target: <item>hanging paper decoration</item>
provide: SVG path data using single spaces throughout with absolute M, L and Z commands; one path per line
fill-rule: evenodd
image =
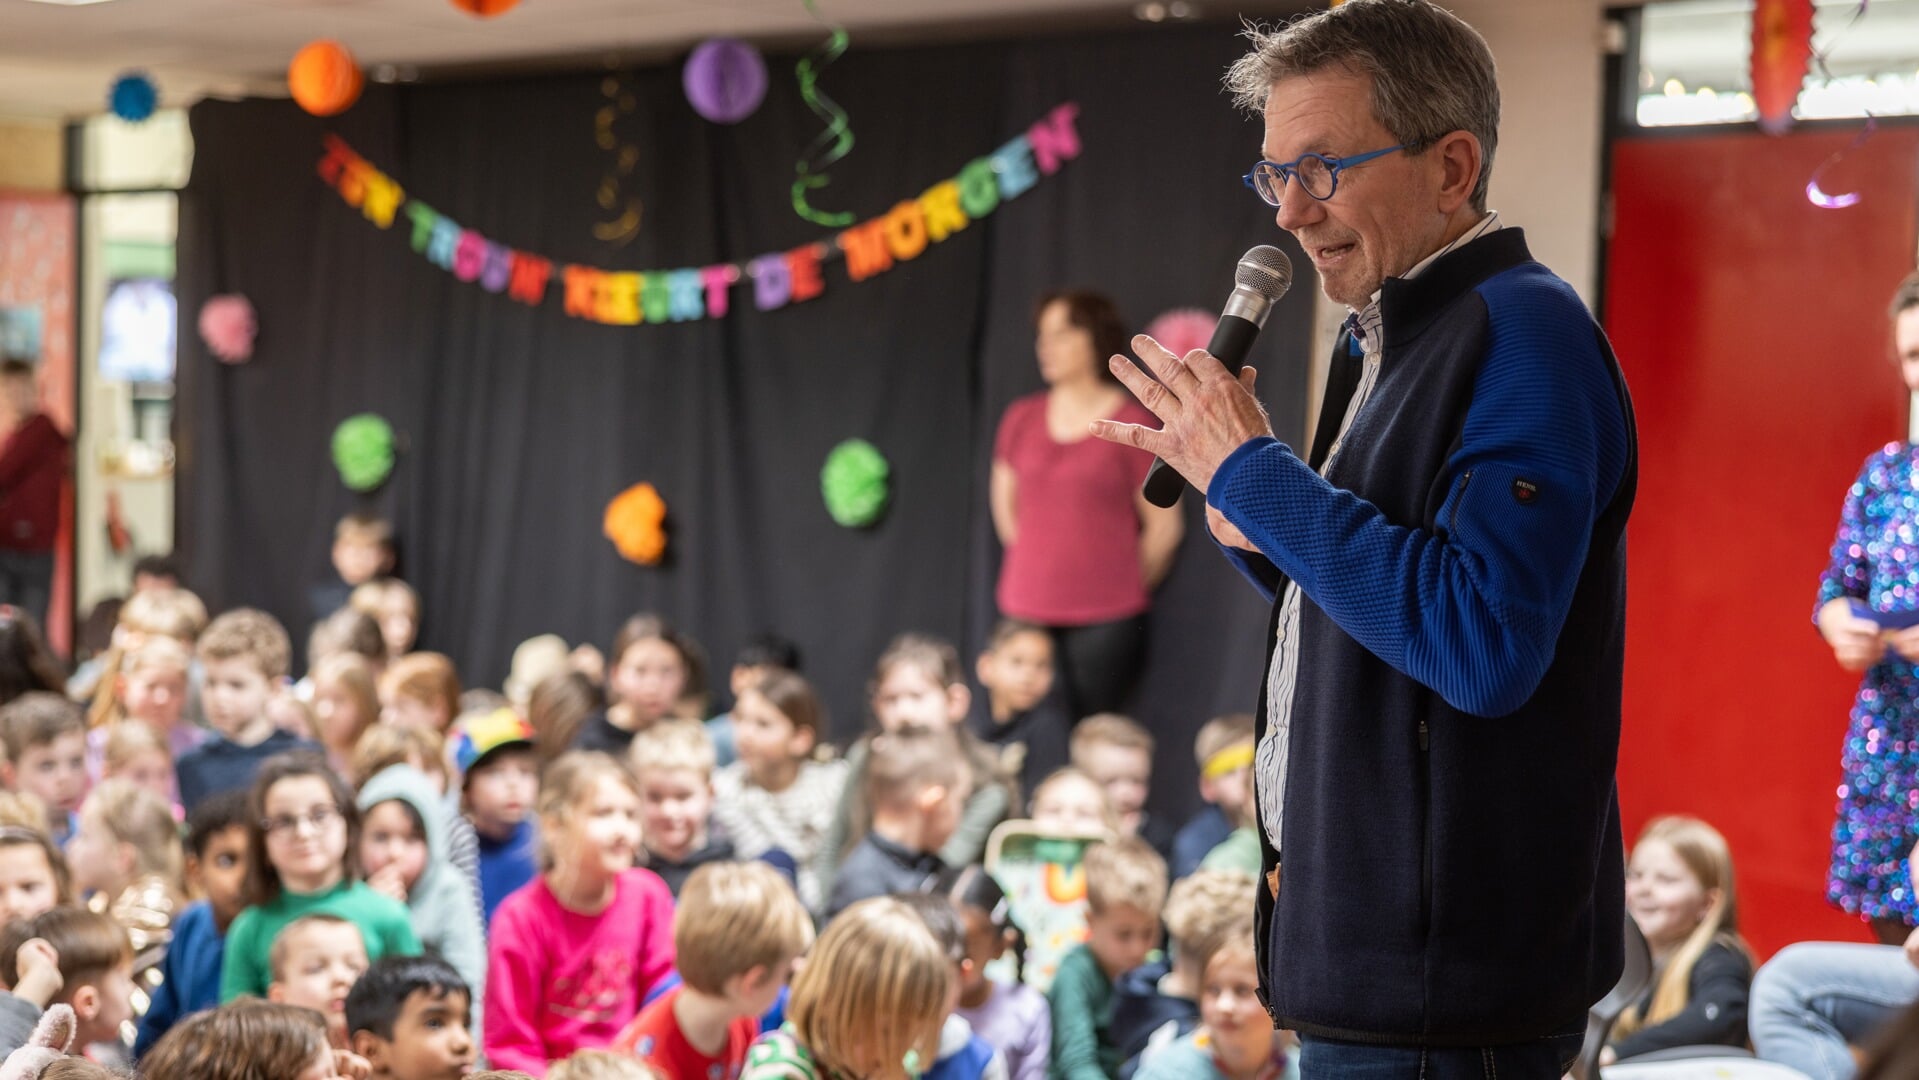
M 739 39 L 722 37 L 706 40 L 690 54 L 683 71 L 683 85 L 689 102 L 703 118 L 716 123 L 733 124 L 751 115 L 760 106 L 768 86 L 768 74 L 763 58 L 755 47 Z
M 625 559 L 643 565 L 657 565 L 663 560 L 666 544 L 664 525 L 666 514 L 665 502 L 651 483 L 641 483 L 629 488 L 610 501 L 605 510 L 603 522 L 603 532 Z
M 340 114 L 357 101 L 364 84 L 363 72 L 348 50 L 338 42 L 321 39 L 302 47 L 291 62 L 288 71 L 288 85 L 294 100 L 306 111 L 316 116 L 326 117 Z
M 824 227 L 841 227 L 852 223 L 856 217 L 850 212 L 824 212 L 810 206 L 808 192 L 825 186 L 830 180 L 823 171 L 844 158 L 855 144 L 848 115 L 839 105 L 817 88 L 818 73 L 845 52 L 851 40 L 844 28 L 836 24 L 829 24 L 830 36 L 820 48 L 800 61 L 795 72 L 804 104 L 828 126 L 804 151 L 796 165 L 797 175 L 792 188 L 792 203 L 797 214 L 805 220 Z M 807 11 L 824 23 L 813 0 L 803 0 Z
M 1846 209 L 1861 201 L 1862 194 L 1854 190 L 1833 194 L 1824 190 L 1826 178 L 1848 156 L 1855 152 L 1874 136 L 1877 130 L 1876 118 L 1868 111 L 1866 121 L 1859 134 L 1850 144 L 1828 157 L 1815 169 L 1806 186 L 1806 197 L 1813 206 L 1823 209 Z M 1866 13 L 1870 0 L 1860 0 L 1844 27 L 1829 38 L 1825 49 L 1813 54 L 1813 62 L 1822 78 L 1830 83 L 1833 78 L 1828 62 L 1828 57 L 1840 40 Z
M 1812 58 L 1813 0 L 1757 0 L 1753 13 L 1750 76 L 1761 128 L 1771 134 L 1782 133 L 1792 125 L 1792 112 Z
M 889 499 L 889 464 L 883 455 L 870 443 L 860 439 L 850 439 L 841 443 L 830 452 L 821 473 L 822 492 L 829 513 L 838 524 L 850 528 L 865 527 L 875 522 L 885 510 Z
M 610 75 L 602 81 L 602 93 L 609 101 L 595 113 L 596 143 L 604 150 L 617 151 L 613 169 L 604 175 L 597 193 L 598 204 L 607 212 L 621 210 L 614 219 L 594 223 L 591 230 L 597 239 L 622 247 L 639 234 L 643 205 L 637 194 L 628 194 L 621 209 L 621 189 L 631 179 L 641 152 L 636 144 L 622 142 L 615 130 L 619 116 L 635 112 L 637 99 L 630 89 L 623 87 L 621 75 Z
M 116 117 L 130 123 L 140 123 L 151 117 L 157 107 L 158 93 L 156 85 L 144 72 L 134 71 L 120 75 L 112 85 L 109 100 L 111 110 Z
M 520 0 L 451 0 L 453 6 L 479 18 L 491 18 L 504 13 L 516 7 Z
M 1179 308 L 1166 311 L 1155 318 L 1148 326 L 1145 333 L 1175 355 L 1182 357 L 1192 350 L 1207 348 L 1218 319 L 1216 315 L 1197 308 Z
M 395 443 L 393 430 L 386 420 L 376 414 L 366 413 L 349 417 L 336 428 L 331 445 L 333 461 L 345 486 L 354 491 L 363 493 L 377 489 L 390 477 L 395 461 Z
M 250 359 L 257 330 L 256 314 L 250 302 L 244 295 L 225 294 L 211 297 L 203 304 L 198 321 L 198 329 L 209 350 L 219 359 L 230 364 L 242 363 Z
M 563 263 L 509 247 L 461 225 L 414 197 L 334 134 L 322 135 L 325 151 L 316 173 L 367 220 L 383 230 L 404 219 L 413 251 L 460 279 L 532 307 L 543 303 L 558 280 L 566 315 L 615 326 L 725 318 L 732 308 L 732 287 L 750 280 L 754 309 L 769 311 L 818 297 L 825 289 L 824 265 L 843 257 L 849 279 L 859 283 L 913 259 L 1035 186 L 1081 155 L 1076 104 L 1067 101 L 989 154 L 969 160 L 955 175 L 893 205 L 889 210 L 822 240 L 732 263 L 641 271 L 616 271 Z

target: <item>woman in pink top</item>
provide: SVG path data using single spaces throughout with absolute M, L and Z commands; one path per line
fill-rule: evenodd
M 1074 718 L 1119 709 L 1137 677 L 1151 592 L 1168 573 L 1185 528 L 1179 510 L 1151 507 L 1138 492 L 1152 460 L 1147 453 L 1089 437 L 1088 425 L 1097 418 L 1158 427 L 1155 420 L 1110 373 L 1107 358 L 1125 353 L 1130 335 L 1110 299 L 1092 292 L 1062 291 L 1043 296 L 1036 309 L 1036 353 L 1047 390 L 1015 400 L 1003 415 L 996 439 L 990 489 L 993 523 L 1005 551 L 997 595 L 1001 614 L 1045 626 L 1053 632 L 1067 706 Z
M 579 1050 L 607 1048 L 634 1017 L 648 992 L 674 965 L 673 904 L 669 888 L 652 871 L 632 868 L 640 843 L 640 795 L 632 775 L 614 759 L 595 752 L 574 752 L 558 758 L 545 775 L 540 800 L 543 874 L 502 901 L 492 920 L 484 1025 L 486 1055 L 495 1068 L 520 1070 L 542 1078 L 550 1064 Z

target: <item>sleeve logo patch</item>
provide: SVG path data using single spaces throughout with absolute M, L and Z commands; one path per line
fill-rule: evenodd
M 1539 498 L 1539 486 L 1531 481 L 1516 478 L 1512 483 L 1511 490 L 1513 498 L 1521 505 L 1531 505 Z

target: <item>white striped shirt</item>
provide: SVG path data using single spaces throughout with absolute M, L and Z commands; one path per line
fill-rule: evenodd
M 1275 852 L 1280 852 L 1292 712 L 1297 676 L 1300 624 L 1300 590 L 1289 578 L 1282 597 L 1276 643 L 1267 677 L 1267 727 L 1257 749 L 1255 772 L 1261 823 Z M 1380 292 L 1375 292 L 1366 308 L 1351 313 L 1347 325 L 1362 350 L 1362 375 L 1346 408 L 1338 433 L 1318 472 L 1327 475 L 1343 447 L 1346 434 L 1376 386 L 1380 374 L 1383 343 Z M 1501 228 L 1497 212 L 1491 212 L 1461 236 L 1415 265 L 1400 278 L 1411 280 L 1444 254 Z

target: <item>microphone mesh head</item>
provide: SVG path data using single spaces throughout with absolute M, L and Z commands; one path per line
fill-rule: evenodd
M 1235 283 L 1264 297 L 1269 301 L 1278 301 L 1288 290 L 1292 282 L 1293 270 L 1289 257 L 1278 248 L 1267 245 L 1259 245 L 1248 250 L 1240 259 L 1235 269 Z

